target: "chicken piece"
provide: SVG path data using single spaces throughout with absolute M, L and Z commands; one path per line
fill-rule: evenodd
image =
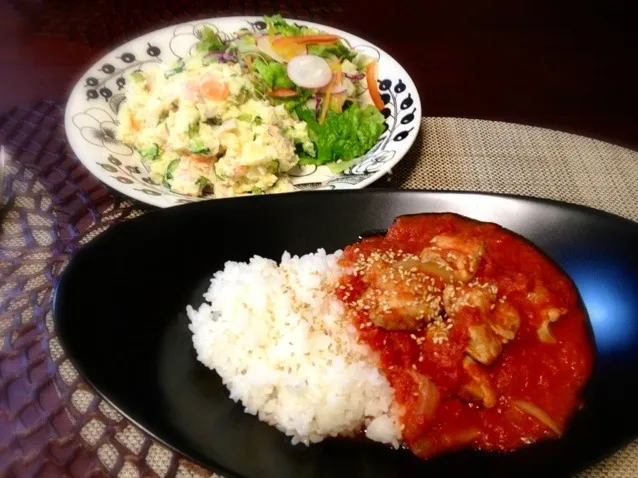
M 554 323 L 563 315 L 567 314 L 568 310 L 566 308 L 560 307 L 556 304 L 557 300 L 553 296 L 549 290 L 538 280 L 532 292 L 528 293 L 527 297 L 530 302 L 536 306 L 535 321 L 540 323 L 537 328 L 537 335 L 542 342 L 549 343 L 557 342 L 551 333 L 550 324 Z
M 483 324 L 468 326 L 470 342 L 466 349 L 467 354 L 479 362 L 485 365 L 490 365 L 495 361 L 502 351 L 502 344 L 500 339 L 492 330 L 487 323 Z
M 412 369 L 405 370 L 415 384 L 410 390 L 414 390 L 410 395 L 404 407 L 401 421 L 404 426 L 402 433 L 404 440 L 412 440 L 418 437 L 423 431 L 425 427 L 432 419 L 440 403 L 441 395 L 439 390 L 435 383 L 426 376 Z
M 514 339 L 520 327 L 520 317 L 516 309 L 510 304 L 506 302 L 499 302 L 488 318 L 488 322 L 492 330 L 501 337 L 504 342 L 510 341 Z
M 441 297 L 432 287 L 423 275 L 414 270 L 414 260 L 419 261 L 416 257 L 404 259 L 392 264 L 377 262 L 363 278 L 370 285 L 362 295 L 360 299 L 363 307 L 368 313 L 370 319 L 376 326 L 391 330 L 418 330 L 441 313 Z
M 466 376 L 459 391 L 459 396 L 464 399 L 470 401 L 480 401 L 485 408 L 491 408 L 495 406 L 497 401 L 497 396 L 491 384 L 487 372 L 470 357 L 466 356 L 463 360 L 462 366 L 466 373 Z
M 481 286 L 459 285 L 449 284 L 445 286 L 443 293 L 443 306 L 448 315 L 453 316 L 461 309 L 465 307 L 476 308 L 480 309 L 482 314 L 486 314 L 491 306 L 495 301 L 498 290 L 495 285 L 485 284 Z
M 537 280 L 533 290 L 527 294 L 527 299 L 533 304 L 537 306 L 541 305 L 545 305 L 549 303 L 551 299 L 551 295 L 550 291 L 546 288 L 542 282 Z
M 443 292 L 443 305 L 446 312 L 450 317 L 454 318 L 464 309 L 478 309 L 483 322 L 468 327 L 470 342 L 466 350 L 469 355 L 481 363 L 488 365 L 494 362 L 502 350 L 501 340 L 493 331 L 486 319 L 486 315 L 495 301 L 498 290 L 496 286 L 487 284 L 472 286 L 468 285 L 456 286 L 448 283 Z
M 445 282 L 449 282 L 455 280 L 455 270 L 441 257 L 440 253 L 427 248 L 425 248 L 421 253 L 418 261 L 414 261 L 413 267 L 415 267 L 421 272 L 429 276 L 438 278 Z
M 485 246 L 482 240 L 474 238 L 464 238 L 446 234 L 442 234 L 434 237 L 430 242 L 442 259 L 443 259 L 455 269 L 455 279 L 459 281 L 466 282 L 472 279 L 478 270 L 478 266 L 482 257 L 485 252 Z M 428 256 L 433 249 L 429 249 Z
M 381 293 L 390 292 L 387 296 L 378 294 L 381 289 L 368 288 L 362 295 L 361 299 L 371 321 L 377 326 L 389 330 L 415 331 L 421 329 L 434 317 L 438 315 L 440 308 L 440 300 L 437 296 L 430 299 L 426 296 L 414 294 L 404 290 L 395 292 L 389 289 L 383 289 Z
M 556 343 L 556 340 L 552 334 L 550 328 L 550 324 L 555 322 L 563 315 L 567 314 L 568 310 L 564 308 L 557 308 L 549 307 L 541 310 L 540 314 L 543 319 L 542 323 L 537 329 L 537 335 L 542 342 L 549 343 Z

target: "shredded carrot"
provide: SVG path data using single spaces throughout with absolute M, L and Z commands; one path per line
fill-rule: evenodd
M 376 74 L 376 61 L 372 61 L 366 68 L 366 77 L 368 89 L 372 100 L 375 106 L 379 110 L 383 110 L 385 106 L 380 94 L 377 83 Z
M 269 92 L 270 97 L 271 96 L 284 98 L 285 97 L 293 97 L 298 95 L 297 91 L 293 89 L 283 88 L 278 88 Z
M 331 71 L 335 73 L 341 69 L 341 64 L 338 58 L 327 58 L 326 61 L 330 67 Z
M 130 117 L 130 121 L 132 129 L 136 131 L 139 131 L 140 127 L 140 125 L 135 118 L 131 115 Z
M 343 104 L 345 101 L 345 93 L 341 93 L 333 96 L 333 102 L 332 102 L 334 106 L 337 111 L 341 112 Z M 340 68 L 336 71 L 335 84 L 337 87 L 341 86 L 343 73 Z
M 244 58 L 244 60 L 248 67 L 251 67 L 253 61 L 251 56 L 247 55 Z
M 316 35 L 304 35 L 300 36 L 288 37 L 298 43 L 303 44 L 329 44 L 337 41 L 341 38 L 337 35 L 323 34 L 318 34 Z
M 319 123 L 322 124 L 325 120 L 330 104 L 332 94 L 332 90 L 335 85 L 335 80 L 334 76 L 332 80 L 328 86 L 324 100 L 324 102 L 321 113 Z

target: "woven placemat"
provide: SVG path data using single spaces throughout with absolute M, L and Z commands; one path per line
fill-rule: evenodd
M 425 118 L 422 124 L 421 133 L 410 152 L 395 169 L 388 182 L 378 181 L 375 187 L 476 191 L 515 194 L 553 199 L 585 205 L 617 214 L 638 221 L 638 153 L 615 145 L 576 135 L 524 125 L 472 119 L 446 118 Z
M 148 208 L 111 191 L 89 174 L 70 151 L 63 132 L 63 109 L 53 102 L 42 102 L 27 108 L 16 108 L 0 117 L 0 144 L 5 146 L 9 158 L 9 181 L 4 195 L 12 196 L 10 206 L 1 211 L 0 255 L 0 476 L 38 476 L 203 477 L 212 475 L 166 449 L 122 417 L 83 382 L 61 348 L 54 329 L 51 314 L 51 292 L 59 274 L 73 252 L 109 226 L 144 213 Z M 392 175 L 377 182 L 373 187 L 394 187 L 504 192 L 558 199 L 596 207 L 638 220 L 638 153 L 587 138 L 532 127 L 468 119 L 430 118 L 422 120 L 422 132 L 409 155 L 395 169 Z M 580 476 L 595 478 L 632 478 L 638 475 L 638 443 L 634 443 Z

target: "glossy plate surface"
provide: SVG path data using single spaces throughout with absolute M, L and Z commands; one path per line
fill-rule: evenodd
M 54 311 L 57 329 L 65 349 L 82 375 L 121 412 L 172 448 L 223 475 L 256 478 L 457 476 L 480 477 L 568 476 L 617 449 L 638 433 L 638 409 L 635 404 L 638 390 L 638 224 L 595 210 L 553 202 L 515 197 L 460 193 L 379 191 L 375 190 L 301 193 L 203 202 L 156 211 L 112 228 L 88 244 L 71 260 L 56 289 Z M 598 352 L 596 369 L 586 392 L 586 408 L 578 414 L 562 440 L 541 443 L 507 455 L 465 451 L 422 462 L 406 451 L 393 451 L 375 443 L 331 440 L 310 447 L 292 446 L 286 436 L 242 411 L 242 406 L 231 401 L 218 376 L 196 361 L 184 307 L 189 303 L 199 305 L 212 275 L 228 260 L 244 261 L 257 254 L 278 260 L 284 250 L 301 255 L 322 247 L 331 252 L 357 240 L 362 231 L 387 228 L 398 215 L 424 212 L 455 212 L 478 220 L 495 222 L 528 238 L 557 261 L 576 283 L 589 313 Z

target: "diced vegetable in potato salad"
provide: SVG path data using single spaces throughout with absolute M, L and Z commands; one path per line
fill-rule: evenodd
M 133 73 L 127 85 L 126 100 L 118 113 L 117 138 L 132 146 L 151 172 L 151 179 L 177 193 L 192 196 L 200 196 L 211 193 L 218 197 L 284 192 L 294 189 L 287 173 L 298 164 L 328 164 L 336 173 L 354 163 L 374 145 L 384 130 L 383 104 L 377 88 L 376 62 L 354 51 L 339 37 L 288 23 L 278 16 L 264 17 L 269 29 L 263 34 L 240 29 L 229 41 L 210 28 L 204 28 L 192 55 L 171 65 L 159 65 Z

